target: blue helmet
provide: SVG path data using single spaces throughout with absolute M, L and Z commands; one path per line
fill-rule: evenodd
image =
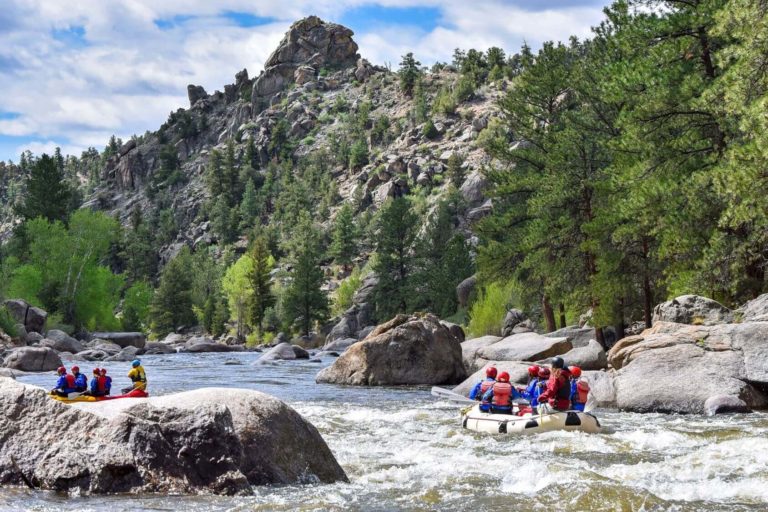
M 135 360 L 133 360 L 131 364 L 132 364 L 132 367 L 137 367 L 141 365 L 141 361 L 137 359 Z

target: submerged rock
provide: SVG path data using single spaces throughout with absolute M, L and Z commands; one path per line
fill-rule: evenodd
M 22 474 L 42 489 L 94 493 L 132 492 L 251 494 L 251 485 L 346 482 L 346 475 L 315 428 L 280 400 L 253 390 L 209 388 L 155 398 L 119 400 L 69 405 L 53 400 L 41 389 L 0 377 L 0 430 L 4 435 L 0 451 L 0 483 L 21 484 Z
M 422 317 L 399 315 L 388 322 L 379 326 L 364 340 L 350 346 L 332 365 L 318 373 L 316 379 L 317 383 L 328 383 L 360 385 L 439 384 L 454 383 L 463 380 L 466 376 L 460 343 L 436 317 L 428 314 Z

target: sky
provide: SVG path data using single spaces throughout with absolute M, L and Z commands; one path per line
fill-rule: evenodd
M 25 148 L 39 154 L 60 146 L 65 154 L 78 155 L 90 145 L 102 150 L 112 133 L 123 138 L 157 129 L 174 109 L 188 106 L 186 87 L 189 83 L 203 85 L 209 93 L 233 82 L 235 73 L 246 67 L 251 77 L 256 77 L 292 22 L 311 14 L 352 28 L 362 56 L 375 64 L 397 66 L 401 55 L 411 51 L 423 65 L 450 60 L 454 49 L 500 47 L 513 54 L 525 41 L 535 49 L 547 40 L 567 40 L 569 36 L 589 37 L 591 27 L 600 22 L 607 0 L 105 0 L 3 0 L 0 15 L 0 159 L 18 161 L 18 156 Z

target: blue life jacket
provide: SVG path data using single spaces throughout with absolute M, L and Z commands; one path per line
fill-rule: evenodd
M 571 404 L 571 409 L 578 411 L 584 411 L 585 405 L 587 404 L 578 401 L 579 397 L 577 387 L 577 379 L 571 379 L 571 398 L 570 396 Z
M 105 394 L 110 394 L 111 389 L 112 379 L 110 376 L 106 376 L 105 381 Z
M 529 399 L 531 407 L 535 407 L 539 404 L 538 399 L 541 394 L 546 387 L 547 380 L 543 379 L 537 379 L 536 384 L 533 389 L 531 395 L 530 399 Z
M 76 392 L 75 388 L 70 385 L 72 378 L 71 376 L 65 374 L 60 376 L 57 381 L 55 389 L 57 389 L 65 393 Z
M 530 381 L 523 394 L 525 399 L 530 401 L 534 399 L 535 391 L 539 381 L 537 376 Z
M 75 377 L 75 389 L 80 392 L 88 390 L 88 385 L 87 378 L 84 374 L 78 373 Z

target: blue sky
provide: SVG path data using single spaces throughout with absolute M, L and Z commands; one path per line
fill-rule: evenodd
M 157 129 L 172 110 L 187 106 L 186 84 L 202 84 L 210 93 L 233 81 L 235 73 L 245 67 L 254 77 L 292 22 L 311 13 L 353 29 L 362 56 L 374 63 L 396 66 L 401 55 L 411 50 L 423 64 L 450 60 L 454 47 L 483 49 L 497 45 L 512 53 L 525 41 L 535 47 L 548 39 L 565 40 L 571 35 L 588 37 L 590 27 L 600 22 L 607 0 L 381 0 L 374 2 L 361 0 L 135 0 L 127 3 L 121 0 L 3 0 L 0 22 L 0 159 L 16 161 L 23 148 L 38 153 L 61 146 L 65 153 L 78 154 L 90 145 L 102 149 L 111 134 L 127 138 L 132 134 Z

